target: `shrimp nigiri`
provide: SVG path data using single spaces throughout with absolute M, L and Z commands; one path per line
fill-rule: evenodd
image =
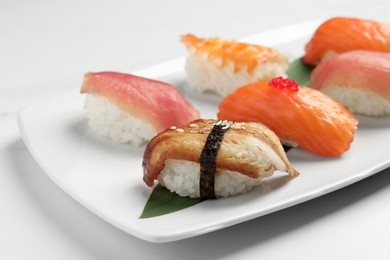
M 250 121 L 263 123 L 271 129 L 284 143 L 289 144 L 298 145 L 306 150 L 322 156 L 336 156 L 340 155 L 349 149 L 354 137 L 358 122 L 345 108 L 332 99 L 321 92 L 310 88 L 298 86 L 295 81 L 278 77 L 268 82 L 262 81 L 243 86 L 223 99 L 219 106 L 218 118 L 228 120 L 246 122 Z
M 288 59 L 280 52 L 274 49 L 257 45 L 242 43 L 234 41 L 228 41 L 217 38 L 199 38 L 193 35 L 189 34 L 182 37 L 182 41 L 190 53 L 186 61 L 186 70 L 189 82 L 191 88 L 199 92 L 212 91 L 222 96 L 226 96 L 237 88 L 245 84 L 260 80 L 268 80 L 277 76 L 285 76 L 285 72 L 288 64 Z
M 373 21 L 354 18 L 346 18 L 336 17 L 338 18 L 333 18 L 320 25 L 309 42 L 305 45 L 305 55 L 303 60 L 307 64 L 315 65 L 322 60 L 335 54 L 353 50 L 364 50 L 386 52 L 390 52 L 390 25 L 385 24 Z

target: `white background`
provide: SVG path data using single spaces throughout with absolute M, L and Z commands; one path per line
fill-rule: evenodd
M 389 259 L 388 243 L 390 239 L 390 169 L 338 191 L 291 208 L 222 230 L 201 236 L 180 241 L 162 244 L 154 244 L 137 239 L 113 227 L 86 210 L 50 181 L 31 156 L 20 137 L 16 122 L 16 112 L 24 106 L 52 96 L 64 93 L 67 89 L 56 88 L 55 81 L 79 78 L 87 71 L 112 70 L 129 71 L 187 54 L 179 40 L 180 35 L 190 33 L 202 36 L 215 36 L 232 39 L 303 21 L 340 16 L 360 17 L 390 23 L 390 1 L 280 1 L 204 1 L 150 1 L 20 1 L 2 0 L 0 4 L 0 259 L 221 259 Z

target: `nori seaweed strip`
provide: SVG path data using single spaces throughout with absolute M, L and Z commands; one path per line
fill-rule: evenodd
M 286 153 L 291 149 L 293 148 L 293 147 L 286 145 L 282 145 L 283 148 Z
M 214 187 L 216 168 L 216 160 L 219 149 L 225 133 L 231 126 L 227 123 L 223 123 L 219 120 L 214 126 L 208 136 L 200 157 L 200 179 L 199 184 L 200 194 L 200 198 L 205 199 L 216 199 Z

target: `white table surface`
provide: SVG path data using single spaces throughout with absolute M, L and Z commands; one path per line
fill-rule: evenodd
M 389 259 L 390 223 L 390 169 L 383 171 L 369 178 L 335 192 L 296 206 L 219 231 L 180 241 L 161 244 L 154 244 L 140 240 L 121 231 L 97 217 L 75 201 L 53 183 L 36 163 L 22 141 L 16 122 L 16 113 L 21 107 L 68 91 L 57 87 L 55 81 L 79 78 L 87 71 L 111 70 L 126 71 L 185 55 L 185 51 L 178 39 L 180 35 L 187 33 L 232 39 L 285 25 L 314 19 L 346 16 L 368 18 L 390 23 L 390 0 L 326 1 L 236 1 L 232 0 L 226 1 L 150 1 L 36 1 L 6 0 L 0 2 L 0 207 L 0 259 L 222 259 Z

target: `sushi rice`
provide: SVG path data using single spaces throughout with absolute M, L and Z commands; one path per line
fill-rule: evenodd
M 201 93 L 207 91 L 212 91 L 224 97 L 239 87 L 259 80 L 268 80 L 278 76 L 286 76 L 285 71 L 287 67 L 287 61 L 271 62 L 264 63 L 257 65 L 252 73 L 248 73 L 248 69 L 244 68 L 237 71 L 234 63 L 231 61 L 221 67 L 222 59 L 215 59 L 215 62 L 211 62 L 206 54 L 199 54 L 193 53 L 186 59 L 186 70 L 190 87 L 194 90 Z
M 165 162 L 165 166 L 158 178 L 159 183 L 171 191 L 176 193 L 183 197 L 188 196 L 192 198 L 199 198 L 200 196 L 199 182 L 200 176 L 200 164 L 191 161 L 170 159 Z M 227 197 L 236 195 L 241 193 L 245 193 L 262 184 L 264 178 L 273 173 L 273 168 L 268 174 L 264 173 L 264 175 L 258 178 L 253 178 L 235 171 L 223 170 L 218 170 L 215 176 L 215 193 L 216 197 Z
M 85 102 L 86 114 L 89 120 L 88 125 L 93 131 L 102 136 L 110 139 L 116 142 L 123 143 L 130 143 L 137 146 L 144 144 L 157 134 L 156 129 L 150 124 L 140 119 L 133 116 L 127 112 L 121 109 L 106 98 L 107 97 L 87 93 Z
M 348 109 L 352 113 L 357 113 L 372 116 L 381 116 L 390 114 L 390 101 L 379 95 L 373 92 L 366 91 L 357 89 L 358 88 L 345 87 L 337 85 L 331 85 L 333 86 L 328 86 L 322 90 L 326 94 L 333 98 Z

